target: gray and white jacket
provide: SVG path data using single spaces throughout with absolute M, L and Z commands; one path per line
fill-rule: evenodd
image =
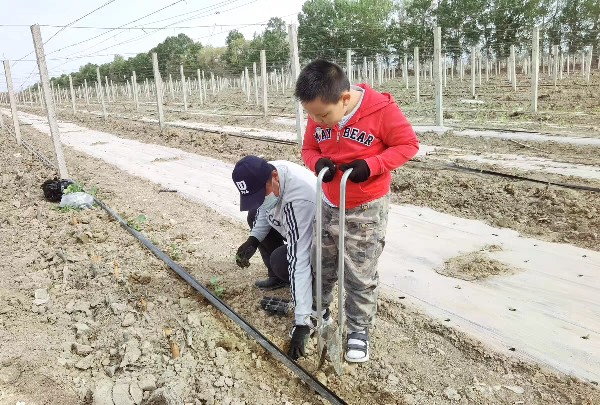
M 277 204 L 270 210 L 265 211 L 258 208 L 255 222 L 250 234 L 260 241 L 264 240 L 271 228 L 275 229 L 287 240 L 287 258 L 291 292 L 295 307 L 295 324 L 304 324 L 312 311 L 312 289 L 311 250 L 313 235 L 313 222 L 316 210 L 316 186 L 317 178 L 309 169 L 292 162 L 279 160 L 268 162 L 276 168 L 279 177 L 280 195 Z

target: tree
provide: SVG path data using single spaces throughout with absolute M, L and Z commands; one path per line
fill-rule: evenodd
M 226 44 L 227 48 L 223 56 L 224 60 L 228 65 L 228 67 L 236 71 L 240 71 L 247 65 L 249 44 L 241 33 L 237 30 L 231 30 L 226 39 Z
M 251 50 L 253 51 L 249 56 L 252 61 L 256 61 L 260 58 L 256 51 L 260 49 L 255 48 L 255 45 L 260 45 L 259 48 L 265 50 L 268 58 L 269 62 L 277 65 L 286 64 L 289 62 L 289 44 L 287 36 L 287 28 L 286 23 L 280 18 L 277 17 L 269 19 L 266 28 L 262 35 L 254 39 Z

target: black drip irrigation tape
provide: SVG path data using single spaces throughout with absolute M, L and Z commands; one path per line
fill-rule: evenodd
M 126 230 L 131 234 L 145 247 L 168 266 L 215 307 L 235 323 L 245 332 L 253 338 L 278 361 L 287 367 L 316 392 L 332 404 L 346 405 L 347 403 L 315 378 L 303 368 L 296 363 L 260 332 L 234 311 L 224 302 L 217 297 L 206 287 L 200 283 L 182 267 L 175 262 L 167 255 L 140 233 L 128 225 L 127 222 L 102 201 L 94 197 L 94 202 L 118 222 Z M 24 147 L 41 160 L 46 165 L 57 171 L 57 166 L 28 143 L 23 141 Z
M 531 178 L 483 169 L 478 169 L 461 166 L 457 164 L 433 164 L 425 162 L 412 160 L 409 164 L 415 164 L 425 166 L 429 166 L 438 169 L 457 171 L 461 171 L 469 173 L 482 174 L 490 175 L 523 181 L 527 181 L 547 185 L 571 189 L 594 192 L 595 193 L 600 193 L 600 188 L 580 185 L 559 183 Z

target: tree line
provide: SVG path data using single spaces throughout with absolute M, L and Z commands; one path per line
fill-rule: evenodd
M 419 47 L 421 55 L 426 58 L 433 54 L 433 28 L 439 26 L 442 30 L 442 49 L 451 57 L 465 56 L 474 45 L 490 56 L 506 57 L 512 44 L 519 50 L 529 50 L 533 26 L 540 26 L 541 49 L 549 51 L 553 45 L 559 45 L 562 52 L 575 52 L 593 44 L 596 51 L 600 46 L 600 0 L 307 0 L 298 16 L 298 38 L 301 61 L 308 61 L 319 57 L 341 62 L 345 61 L 346 49 L 352 49 L 355 58 L 380 56 L 392 62 L 405 55 L 412 55 L 414 47 Z M 260 50 L 265 48 L 269 67 L 281 68 L 289 65 L 289 49 L 286 24 L 281 18 L 270 18 L 262 33 L 256 33 L 250 40 L 237 30 L 229 31 L 224 48 L 205 46 L 184 34 L 169 37 L 150 50 L 127 59 L 117 54 L 112 62 L 99 65 L 101 77 L 107 77 L 116 83 L 124 83 L 135 69 L 138 81 L 153 77 L 151 54 L 156 51 L 161 73 L 178 77 L 181 64 L 188 76 L 194 74 L 198 69 L 218 75 L 236 76 L 259 59 Z M 72 74 L 74 85 L 96 81 L 96 64 L 87 64 Z M 69 84 L 68 74 L 53 78 L 54 83 L 65 87 Z

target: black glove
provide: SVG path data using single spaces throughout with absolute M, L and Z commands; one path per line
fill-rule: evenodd
M 340 165 L 340 169 L 343 173 L 350 168 L 354 169 L 349 176 L 349 180 L 355 183 L 365 182 L 370 176 L 370 170 L 366 161 L 361 159 L 358 160 L 355 160 L 347 164 Z
M 328 158 L 321 158 L 317 161 L 315 169 L 317 177 L 324 167 L 330 168 L 326 173 L 323 178 L 323 182 L 327 183 L 333 180 L 336 170 L 336 166 L 333 161 Z
M 310 330 L 309 326 L 305 325 L 296 325 L 292 335 L 288 352 L 288 356 L 295 360 L 306 355 L 305 350 L 305 345 L 308 339 L 310 334 Z
M 238 266 L 243 268 L 245 267 L 249 267 L 250 264 L 249 261 L 256 251 L 260 243 L 254 236 L 251 236 L 238 248 L 236 256 L 236 262 Z

